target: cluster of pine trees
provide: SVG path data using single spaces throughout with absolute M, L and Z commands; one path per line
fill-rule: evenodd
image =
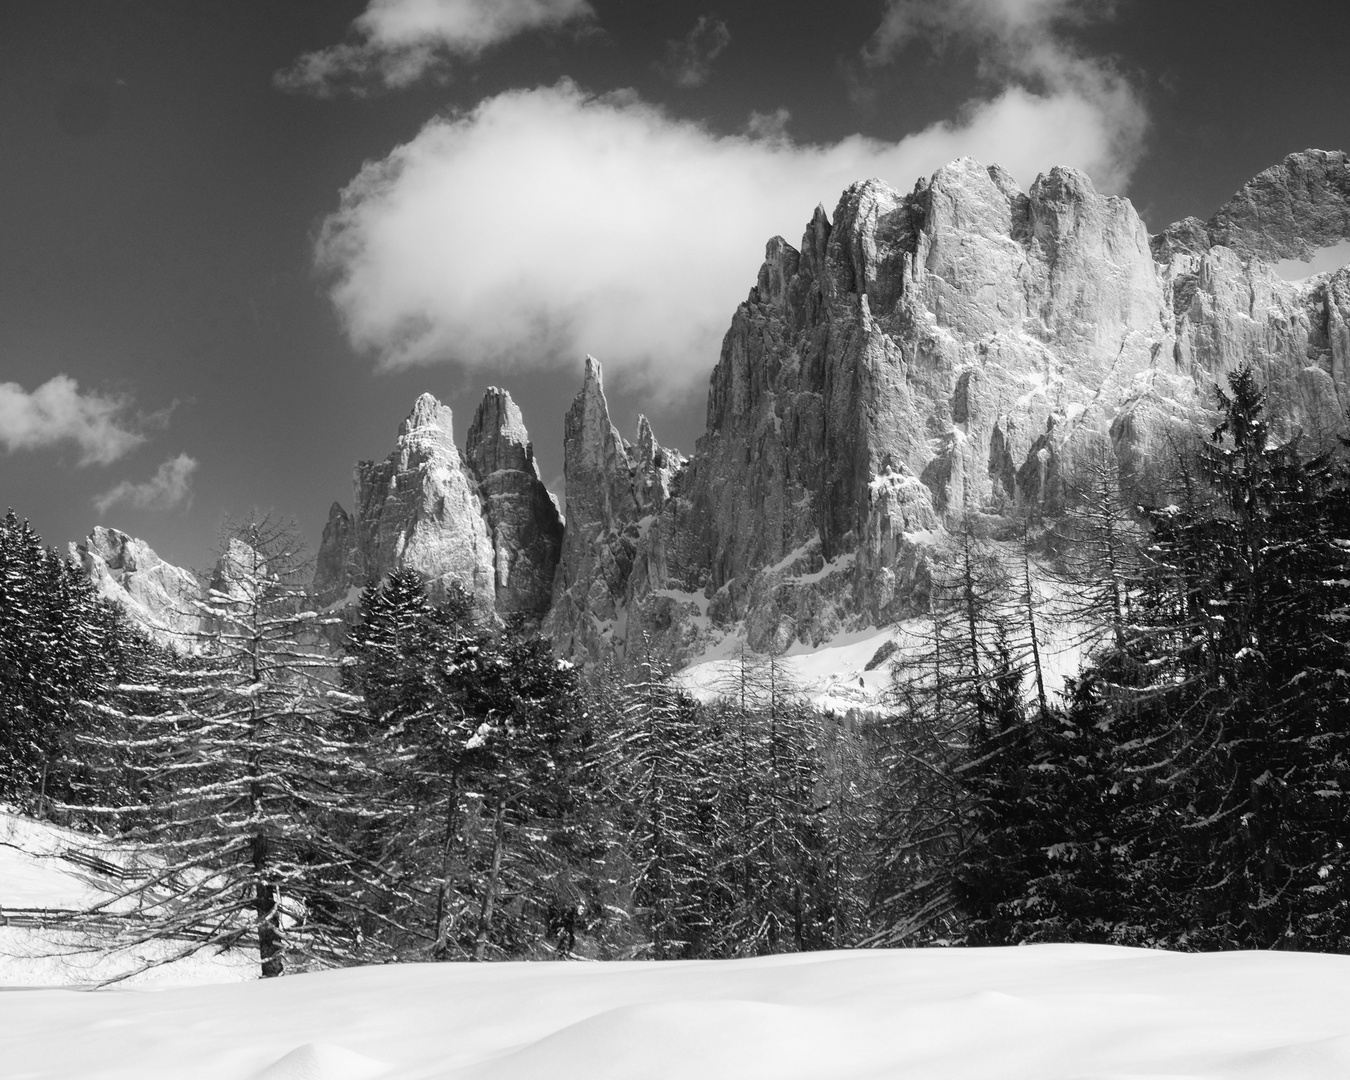
M 969 836 L 954 853 L 949 882 L 969 940 L 980 942 L 1082 940 L 1191 949 L 1278 948 L 1342 952 L 1350 948 L 1350 503 L 1350 486 L 1327 454 L 1306 454 L 1298 439 L 1275 439 L 1251 370 L 1242 370 L 1218 396 L 1224 418 L 1181 471 L 1177 503 L 1144 511 L 1144 528 L 1136 538 L 1107 498 L 1092 500 L 1087 538 L 1097 567 L 1084 592 L 1102 614 L 1106 639 L 1057 703 L 1017 691 L 1028 667 L 993 658 L 992 679 L 973 682 L 966 696 L 978 717 L 958 768 Z
M 484 624 L 461 593 L 434 599 L 417 573 L 401 571 L 368 588 L 347 619 L 314 611 L 303 586 L 308 567 L 293 530 L 259 519 L 234 528 L 198 609 L 197 646 L 176 652 L 151 645 L 11 513 L 0 533 L 0 799 L 135 842 L 139 867 L 97 915 L 116 912 L 130 940 L 173 939 L 182 949 L 252 944 L 268 976 L 313 963 L 561 957 L 695 959 L 882 944 L 1089 941 L 1195 949 L 1254 947 L 1344 951 L 1350 944 L 1350 654 L 1350 488 L 1330 457 L 1273 437 L 1251 372 L 1239 372 L 1219 399 L 1223 422 L 1177 468 L 1175 501 L 1152 509 L 1124 504 L 1113 454 L 1082 455 L 1065 512 L 1052 523 L 971 518 L 928 566 L 929 619 L 892 658 L 896 694 L 886 715 L 838 716 L 807 707 L 775 658 L 742 657 L 713 701 L 692 700 L 655 660 L 584 673 L 559 660 L 529 627 Z M 1084 667 L 1057 693 L 1042 652 L 1050 618 L 1082 628 Z

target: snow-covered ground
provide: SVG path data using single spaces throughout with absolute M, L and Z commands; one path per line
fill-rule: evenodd
M 924 619 L 913 619 L 879 629 L 874 627 L 840 633 L 816 649 L 796 643 L 777 659 L 785 686 L 818 708 L 843 713 L 853 710 L 884 711 L 889 705 L 892 689 L 892 662 L 907 655 L 919 655 L 925 647 L 924 638 L 931 630 Z M 711 700 L 721 694 L 733 695 L 740 665 L 740 640 L 731 636 L 673 676 L 676 683 L 701 700 Z M 1084 660 L 1083 639 L 1085 628 L 1080 622 L 1046 619 L 1039 632 L 1047 689 L 1053 696 L 1080 670 Z M 884 645 L 894 640 L 897 650 L 868 671 L 867 667 Z M 1028 696 L 1034 691 L 1029 678 L 1024 688 Z M 755 662 L 766 662 L 763 656 L 754 656 Z
M 1284 953 L 1174 954 L 1094 946 L 834 952 L 721 962 L 392 965 L 256 980 L 256 956 L 204 954 L 110 988 L 88 989 L 129 961 L 83 951 L 66 958 L 48 930 L 0 925 L 0 1080 L 606 1080 L 890 1080 L 1344 1080 L 1350 1076 L 1350 957 Z M 98 896 L 106 881 L 62 856 L 81 835 L 0 812 L 0 902 L 6 911 L 67 906 Z
M 8 1080 L 86 1078 L 152 1080 L 541 1080 L 674 1080 L 1202 1080 L 1341 1080 L 1350 1075 L 1350 958 L 1286 953 L 1187 955 L 1069 945 L 999 949 L 836 952 L 725 962 L 404 965 L 337 971 L 249 983 L 152 990 L 18 990 L 0 994 L 0 1075 Z
M 13 987 L 89 985 L 110 980 L 170 957 L 179 948 L 172 943 L 152 942 L 130 949 L 107 951 L 104 938 L 70 930 L 59 923 L 62 913 L 83 910 L 106 900 L 120 889 L 116 870 L 133 871 L 138 861 L 135 849 L 121 848 L 103 839 L 34 820 L 0 809 L 0 989 Z M 130 985 L 177 985 L 256 978 L 258 963 L 256 953 L 203 950 L 193 956 L 151 968 L 128 979 Z M 7 1077 L 3 1046 L 5 1029 L 0 1025 L 0 1077 Z M 112 910 L 126 909 L 127 903 L 116 903 Z

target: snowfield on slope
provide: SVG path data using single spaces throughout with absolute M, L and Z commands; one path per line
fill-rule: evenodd
M 1350 957 L 1288 953 L 1175 954 L 1080 945 L 1019 948 L 832 952 L 735 961 L 404 965 L 342 970 L 256 982 L 154 990 L 19 990 L 0 994 L 0 1075 L 9 1080 L 302 1080 L 762 1080 L 1254 1080 L 1341 1080 L 1350 1075 Z

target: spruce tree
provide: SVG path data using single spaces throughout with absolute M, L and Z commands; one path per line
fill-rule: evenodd
M 381 925 L 369 927 L 401 954 L 429 952 L 436 959 L 532 956 L 553 936 L 564 949 L 574 949 L 589 891 L 587 864 L 592 858 L 588 728 L 573 668 L 555 659 L 544 640 L 515 626 L 498 632 L 475 622 L 468 598 L 454 589 L 441 604 L 433 603 L 419 574 L 405 569 L 366 590 L 346 644 L 345 684 L 358 698 L 359 726 L 380 787 L 372 796 L 385 810 L 361 842 L 397 884 L 384 897 Z
M 120 680 L 129 676 L 139 662 L 146 644 L 117 608 L 98 597 L 82 571 L 54 549 L 44 548 L 37 533 L 10 510 L 0 524 L 0 798 L 39 815 L 75 803 L 99 801 L 102 797 L 76 743 L 83 734 L 110 722 L 102 709 Z

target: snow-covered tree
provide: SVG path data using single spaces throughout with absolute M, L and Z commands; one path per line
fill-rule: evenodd
M 335 821 L 365 812 L 353 792 L 361 771 L 341 710 L 335 708 L 332 658 L 323 654 L 318 619 L 304 591 L 307 561 L 294 527 L 263 517 L 228 528 L 216 572 L 200 605 L 203 627 L 196 656 L 170 657 L 154 678 L 123 689 L 131 700 L 141 699 L 145 707 L 124 717 L 122 748 L 141 777 L 139 802 L 102 808 L 122 821 L 146 853 L 141 876 L 87 916 L 136 907 L 127 932 L 129 940 L 177 939 L 184 954 L 206 946 L 257 945 L 263 976 L 280 975 L 296 961 L 336 962 L 363 953 L 356 920 L 362 904 L 364 869 L 338 837 Z
M 366 591 L 347 641 L 346 686 L 360 697 L 361 730 L 387 813 L 363 838 L 363 844 L 397 883 L 371 932 L 389 939 L 399 952 L 448 959 L 533 955 L 552 936 L 567 950 L 576 946 L 577 908 L 586 906 L 586 866 L 593 854 L 588 836 L 586 721 L 573 668 L 556 660 L 543 640 L 514 628 L 497 631 L 475 622 L 468 598 L 454 590 L 442 604 L 433 603 L 416 571 L 399 571 Z
M 55 805 L 100 799 L 89 770 L 74 741 L 91 726 L 99 729 L 109 721 L 97 708 L 113 694 L 116 684 L 137 666 L 146 644 L 117 608 L 99 598 L 81 570 L 53 549 L 44 548 L 36 532 L 10 510 L 0 524 L 0 798 L 43 815 Z

